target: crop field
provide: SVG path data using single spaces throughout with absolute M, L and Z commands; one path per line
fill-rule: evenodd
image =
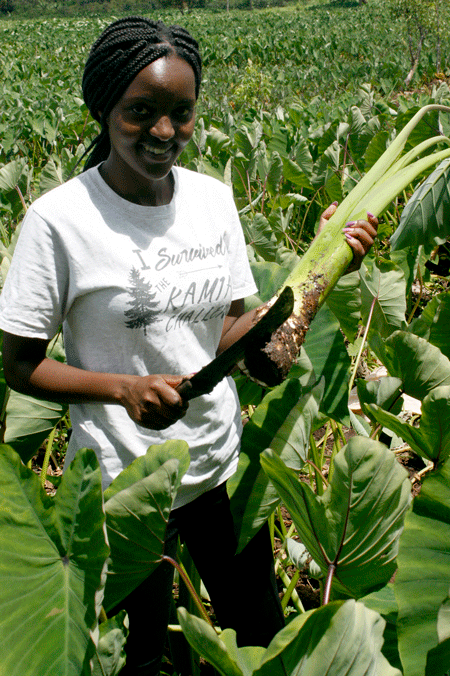
M 199 610 L 181 582 L 186 569 L 199 595 L 203 588 L 186 550 L 181 549 L 180 593 L 163 674 L 243 676 L 324 676 L 448 676 L 450 672 L 450 307 L 448 288 L 450 261 L 450 12 L 446 2 L 429 2 L 430 12 L 439 9 L 439 31 L 428 30 L 414 77 L 405 85 L 411 66 L 410 45 L 417 46 L 418 34 L 383 0 L 370 0 L 363 6 L 348 2 L 307 3 L 250 12 L 160 11 L 157 18 L 187 27 L 200 42 L 204 68 L 194 136 L 180 157 L 180 164 L 230 184 L 240 215 L 258 294 L 247 302 L 255 306 L 272 298 L 309 248 L 321 213 L 333 200 L 342 205 L 343 223 L 335 221 L 335 243 L 346 220 L 363 217 L 368 209 L 380 218 L 378 239 L 359 271 L 341 277 L 312 322 L 296 364 L 283 384 L 267 389 L 235 373 L 245 423 L 239 468 L 227 484 L 241 549 L 267 520 L 271 528 L 282 607 L 290 623 L 267 650 L 237 648 L 231 629 L 217 635 L 209 623 L 213 613 Z M 0 456 L 0 573 L 15 584 L 0 585 L 0 673 L 15 675 L 115 676 L 123 666 L 127 628 L 123 613 L 106 621 L 106 613 L 130 590 L 135 569 L 151 572 L 163 559 L 162 537 L 180 478 L 189 461 L 185 442 L 174 441 L 155 448 L 102 495 L 95 455 L 84 448 L 61 479 L 70 418 L 66 406 L 18 395 L 7 388 L 0 362 L 0 397 L 3 444 Z M 99 131 L 81 97 L 81 76 L 90 45 L 115 16 L 0 20 L 0 71 L 3 87 L 0 115 L 0 287 L 6 277 L 25 210 L 36 198 L 81 170 L 80 158 Z M 159 498 L 160 512 L 148 515 L 135 497 L 142 486 Z M 151 538 L 150 554 L 141 551 L 133 534 L 144 519 Z M 239 612 L 251 613 L 252 580 Z M 64 361 L 62 340 L 56 337 L 51 356 Z

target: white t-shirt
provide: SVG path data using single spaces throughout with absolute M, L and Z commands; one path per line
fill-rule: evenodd
M 105 183 L 96 167 L 40 197 L 28 210 L 0 301 L 0 328 L 18 336 L 51 339 L 62 323 L 68 364 L 91 371 L 145 375 L 154 373 L 187 374 L 197 371 L 214 358 L 231 301 L 253 294 L 256 289 L 250 270 L 240 223 L 229 187 L 209 177 L 174 167 L 175 190 L 171 204 L 159 207 L 140 206 L 122 198 Z M 86 446 L 97 451 L 105 487 L 135 458 L 145 453 L 150 445 L 170 439 L 183 439 L 190 445 L 191 463 L 174 504 L 179 507 L 226 480 L 235 471 L 241 432 L 240 409 L 233 381 L 229 377 L 220 382 L 210 394 L 191 400 L 187 416 L 164 431 L 152 431 L 135 424 L 121 405 L 97 403 L 70 405 L 73 430 L 65 463 L 69 463 L 78 449 Z

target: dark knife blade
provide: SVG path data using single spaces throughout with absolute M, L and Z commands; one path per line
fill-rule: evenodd
M 230 373 L 231 369 L 244 357 L 246 350 L 252 343 L 257 344 L 262 341 L 266 336 L 268 341 L 271 334 L 292 314 L 294 303 L 294 295 L 291 287 L 285 287 L 276 301 L 256 324 L 245 334 L 226 350 L 220 354 L 191 378 L 182 382 L 176 389 L 185 400 L 189 400 L 212 391 L 221 380 Z

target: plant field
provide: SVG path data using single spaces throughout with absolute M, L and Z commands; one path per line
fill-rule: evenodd
M 448 676 L 450 672 L 450 402 L 450 305 L 448 293 L 450 245 L 450 29 L 449 7 L 441 6 L 440 59 L 433 34 L 428 34 L 414 78 L 405 91 L 403 83 L 410 69 L 407 25 L 381 0 L 370 0 L 363 6 L 335 2 L 251 12 L 162 12 L 161 19 L 183 24 L 200 40 L 204 59 L 204 74 L 195 135 L 179 160 L 186 167 L 217 177 L 231 186 L 240 214 L 258 292 L 247 304 L 257 306 L 278 291 L 313 239 L 320 214 L 332 201 L 351 205 L 349 219 L 361 208 L 374 210 L 388 189 L 393 193 L 379 209 L 379 239 L 359 272 L 342 276 L 311 324 L 297 362 L 282 385 L 264 389 L 241 375 L 236 376 L 245 424 L 239 468 L 228 484 L 241 549 L 267 520 L 277 544 L 276 564 L 287 624 L 268 648 L 238 648 L 231 629 L 218 635 L 182 587 L 167 674 L 198 676 L 209 669 L 199 655 L 224 676 L 324 676 Z M 123 648 L 128 630 L 123 615 L 104 621 L 106 613 L 162 561 L 164 532 L 179 481 L 190 459 L 184 441 L 155 447 L 122 473 L 102 496 L 99 467 L 93 452 L 83 449 L 62 479 L 49 474 L 57 495 L 43 491 L 48 465 L 62 464 L 69 422 L 66 407 L 10 393 L 0 372 L 0 396 L 4 445 L 0 457 L 0 542 L 4 583 L 0 595 L 0 672 L 9 676 L 118 674 L 124 663 Z M 98 130 L 81 98 L 80 79 L 89 46 L 113 17 L 0 21 L 0 66 L 4 90 L 0 115 L 0 278 L 4 281 L 26 207 L 39 195 L 67 179 Z M 374 189 L 352 205 L 352 191 L 384 155 L 421 107 L 432 104 L 378 178 Z M 198 592 L 202 589 L 186 551 L 180 557 Z M 140 545 L 142 521 L 150 534 L 152 555 Z M 158 497 L 158 509 L 150 509 L 143 496 L 149 491 Z M 65 360 L 60 337 L 52 347 L 52 357 Z M 39 450 L 40 477 L 29 468 Z M 243 609 L 251 621 L 251 602 L 243 598 Z M 178 641 L 180 626 L 191 648 Z M 416 400 L 414 413 L 408 406 L 406 395 Z M 309 585 L 313 604 L 301 593 Z M 349 407 L 350 392 L 359 405 Z

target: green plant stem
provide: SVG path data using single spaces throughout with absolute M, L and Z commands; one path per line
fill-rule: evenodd
M 56 430 L 56 425 L 52 430 L 48 438 L 44 458 L 41 469 L 41 484 L 42 488 L 45 488 L 45 482 L 46 480 L 50 457 L 52 451 Z
M 330 458 L 328 478 L 328 481 L 331 482 L 334 470 L 334 457 L 340 451 L 339 438 L 341 435 L 339 429 L 336 423 L 332 420 L 330 420 L 334 439 L 332 451 Z M 343 438 L 344 444 L 346 443 L 345 437 Z
M 304 607 L 298 594 L 293 587 L 292 592 L 290 597 L 294 606 L 299 613 L 303 614 L 305 611 Z M 291 584 L 291 581 L 289 577 L 281 565 L 278 571 L 277 571 L 280 578 L 283 583 L 288 590 Z M 287 606 L 287 600 L 286 603 Z
M 351 392 L 356 376 L 357 370 L 359 366 L 363 350 L 366 342 L 372 319 L 375 305 L 376 297 L 374 297 L 372 301 L 367 323 L 362 340 L 361 344 L 354 366 L 350 380 L 349 385 L 349 393 Z
M 324 489 L 324 478 L 320 469 L 318 466 L 320 462 L 319 456 L 315 440 L 311 432 L 310 439 L 310 448 L 312 453 L 313 459 L 312 461 L 308 460 L 308 462 L 314 469 L 316 483 L 317 492 L 318 496 L 323 495 Z
M 324 589 L 323 596 L 322 605 L 326 605 L 329 603 L 331 591 L 332 582 L 336 568 L 335 564 L 329 564 L 327 576 Z
M 278 519 L 280 524 L 282 535 L 283 533 L 283 540 L 285 540 L 287 536 L 287 532 L 286 528 L 282 514 L 281 507 L 282 506 L 278 505 L 277 510 Z
M 214 626 L 205 609 L 202 602 L 183 567 L 176 561 L 172 558 L 166 555 L 162 555 L 162 559 L 170 563 L 178 572 L 190 593 L 196 606 L 197 606 L 202 618 L 215 630 Z
M 309 459 L 306 462 L 314 468 L 316 476 L 317 478 L 317 473 L 321 478 L 321 482 L 327 486 L 328 486 L 328 482 L 323 475 L 320 470 L 319 466 Z M 323 487 L 322 489 L 322 493 L 319 494 L 323 494 Z
M 414 317 L 416 311 L 419 305 L 423 295 L 423 292 L 424 288 L 422 275 L 420 270 L 420 266 L 419 264 L 417 271 L 417 276 L 419 280 L 420 290 L 420 292 L 417 300 L 407 320 L 407 324 L 409 325 Z
M 281 602 L 282 609 L 285 610 L 292 595 L 295 590 L 295 588 L 300 576 L 300 571 L 296 570 L 288 586 Z M 289 576 L 288 577 L 289 580 Z

